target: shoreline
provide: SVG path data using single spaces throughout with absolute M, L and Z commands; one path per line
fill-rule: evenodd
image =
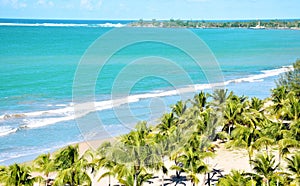
M 256 30 L 298 30 L 299 32 L 300 28 L 300 27 L 292 28 L 286 28 L 280 27 L 276 28 L 276 27 L 257 28 L 241 27 L 171 27 L 155 26 L 150 26 L 144 25 L 146 26 L 139 26 L 127 25 L 123 27 L 140 28 L 162 28 L 166 29 L 170 28 L 177 29 L 201 29 L 205 30 L 206 29 L 239 29 Z
M 232 83 L 232 84 L 246 81 L 250 81 L 262 78 L 260 76 L 265 74 L 265 72 L 261 71 L 261 74 L 250 76 L 252 77 L 246 77 L 238 79 L 231 80 L 225 81 Z M 51 154 L 66 146 L 70 144 L 70 145 L 77 144 L 82 144 L 84 147 L 84 143 L 87 147 L 90 141 L 86 142 L 87 141 L 83 141 L 79 142 L 75 142 L 71 143 L 63 144 L 59 147 L 51 150 L 49 151 L 45 151 L 44 153 L 50 152 Z M 285 72 L 285 69 L 292 67 L 290 66 L 281 66 L 283 67 L 272 69 L 271 68 L 270 73 L 275 73 L 272 71 L 276 70 L 281 73 Z M 21 161 L 18 163 L 23 163 L 30 162 L 40 154 L 42 154 L 43 153 L 39 153 L 39 154 L 35 156 L 31 159 L 23 160 L 25 161 Z M 104 141 L 109 139 L 113 139 L 119 136 L 119 135 L 115 136 L 105 136 L 103 140 Z M 26 115 L 22 115 L 18 114 L 16 116 L 12 115 L 8 115 L 12 117 L 17 117 L 21 116 L 23 117 Z M 279 75 L 277 74 L 275 75 L 269 74 L 273 76 L 270 77 L 277 76 Z M 97 142 L 102 141 L 102 138 L 101 140 L 96 140 Z M 0 119 L 2 119 L 2 116 L 0 116 Z M 9 165 L 7 164 L 2 164 L 5 165 Z M 56 111 L 55 109 L 52 111 Z M 46 113 L 46 112 L 47 111 L 43 112 Z M 94 141 L 96 141 L 95 140 L 91 140 Z M 5 116 L 4 114 L 3 117 Z M 47 112 L 49 112 L 48 110 Z M 33 113 L 35 113 L 34 111 Z M 27 157 L 26 155 L 25 157 Z M 11 164 L 13 164 L 12 162 Z

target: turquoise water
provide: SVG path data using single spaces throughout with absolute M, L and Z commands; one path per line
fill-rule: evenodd
M 25 26 L 14 23 L 8 26 L 0 24 L 0 158 L 0 164 L 7 164 L 26 161 L 32 159 L 40 153 L 51 151 L 67 144 L 84 140 L 72 116 L 72 88 L 74 76 L 78 65 L 87 48 L 100 36 L 109 31 L 114 27 L 105 27 L 96 23 L 62 23 L 65 25 L 33 25 L 34 21 Z M 283 70 L 282 66 L 290 66 L 300 55 L 300 31 L 292 30 L 260 30 L 238 29 L 192 29 L 192 31 L 204 41 L 214 54 L 221 68 L 224 78 L 227 83 L 226 88 L 234 90 L 237 94 L 264 98 L 270 95 L 269 89 L 275 86 L 274 81 Z M 97 131 L 93 135 L 104 139 L 109 135 L 114 136 L 126 132 L 120 125 L 119 119 L 112 108 L 107 105 L 105 101 L 109 100 L 112 84 L 119 72 L 133 56 L 153 56 L 161 54 L 186 65 L 185 70 L 192 78 L 195 83 L 200 85 L 207 84 L 204 73 L 196 70 L 186 62 L 182 53 L 176 49 L 156 43 L 147 43 L 134 45 L 123 50 L 116 54 L 109 64 L 103 68 L 101 74 L 96 83 L 96 97 L 98 108 L 98 114 L 105 126 L 106 132 Z M 169 82 L 157 77 L 148 77 L 136 82 L 130 93 L 133 97 L 138 95 L 138 99 L 130 103 L 131 112 L 136 118 L 127 116 L 124 110 L 123 116 L 128 123 L 134 123 L 138 120 L 148 120 L 155 123 L 157 117 L 165 112 L 165 108 L 155 107 L 156 103 L 164 103 L 167 107 L 175 103 L 180 97 L 167 93 L 173 89 Z M 158 70 L 165 71 L 169 76 L 180 83 L 181 77 L 174 71 L 169 71 L 162 64 Z M 146 71 L 151 68 L 147 64 L 141 68 Z M 127 76 L 133 75 L 136 71 L 132 70 Z M 87 113 L 86 118 L 87 123 L 91 122 Z M 118 108 L 122 115 L 122 105 Z M 159 96 L 160 93 L 166 93 L 166 96 Z M 113 22 L 112 26 L 119 22 Z

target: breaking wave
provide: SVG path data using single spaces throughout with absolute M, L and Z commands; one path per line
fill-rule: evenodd
M 84 103 L 75 106 L 78 108 L 86 108 L 86 105 L 94 104 L 94 110 L 80 110 L 80 113 L 74 112 L 74 107 L 73 103 L 65 105 L 61 104 L 60 105 L 61 108 L 49 110 L 23 113 L 13 114 L 7 114 L 0 116 L 0 121 L 14 119 L 22 119 L 23 123 L 19 128 L 10 128 L 0 127 L 0 136 L 8 135 L 8 134 L 16 132 L 19 129 L 37 128 L 62 122 L 73 120 L 84 116 L 92 112 L 104 110 L 109 109 L 120 106 L 124 104 L 137 102 L 143 99 L 146 99 L 160 97 L 175 96 L 181 93 L 189 93 L 195 90 L 202 90 L 215 88 L 219 87 L 223 87 L 227 85 L 232 83 L 253 82 L 262 81 L 266 78 L 279 75 L 282 73 L 293 70 L 292 66 L 287 66 L 276 69 L 268 70 L 262 70 L 260 74 L 250 75 L 247 77 L 228 80 L 224 82 L 207 84 L 200 84 L 192 85 L 182 88 L 176 90 L 162 91 L 157 91 L 148 93 L 132 95 L 128 96 L 128 97 L 111 100 L 100 101 L 92 103 Z

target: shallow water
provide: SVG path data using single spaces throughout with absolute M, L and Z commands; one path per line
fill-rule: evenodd
M 42 25 L 38 25 L 32 22 L 36 25 L 0 25 L 0 77 L 0 163 L 5 165 L 15 162 L 22 162 L 32 159 L 40 153 L 54 150 L 67 144 L 83 140 L 80 130 L 90 131 L 93 123 L 91 113 L 86 113 L 84 119 L 87 125 L 79 130 L 74 118 L 72 98 L 73 79 L 79 62 L 86 50 L 98 37 L 112 29 L 95 24 L 77 23 L 82 25 L 69 25 L 75 23 L 50 23 Z M 264 98 L 270 95 L 270 89 L 275 87 L 274 80 L 287 69 L 282 66 L 290 66 L 300 55 L 300 31 L 292 30 L 259 30 L 237 29 L 193 29 L 191 30 L 203 40 L 214 54 L 222 70 L 226 87 L 240 95 L 254 96 Z M 155 123 L 160 116 L 173 104 L 180 99 L 169 82 L 157 77 L 148 77 L 137 81 L 131 89 L 129 97 L 124 96 L 123 101 L 129 101 L 131 115 L 128 115 L 126 104 L 112 105 L 110 94 L 114 79 L 119 72 L 133 57 L 158 55 L 162 54 L 185 65 L 185 70 L 192 78 L 198 91 L 202 90 L 209 91 L 212 84 L 208 83 L 203 72 L 197 71 L 185 61 L 185 56 L 176 49 L 157 43 L 145 43 L 132 46 L 122 50 L 111 59 L 111 63 L 104 67 L 101 74 L 96 83 L 95 107 L 103 125 L 102 131 L 96 130 L 88 135 L 91 137 L 104 138 L 124 133 L 131 129 L 133 124 L 140 120 L 147 120 L 151 123 Z M 165 73 L 176 82 L 181 82 L 181 77 L 174 72 L 159 65 L 158 69 Z M 142 68 L 147 72 L 151 67 L 145 64 Z M 134 68 L 131 73 L 127 73 L 128 76 L 134 75 Z M 122 94 L 122 88 L 118 88 L 119 93 Z

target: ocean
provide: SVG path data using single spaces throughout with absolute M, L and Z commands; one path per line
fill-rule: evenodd
M 86 139 L 102 139 L 126 133 L 136 122 L 144 120 L 154 124 L 158 121 L 159 117 L 181 98 L 174 91 L 174 85 L 163 76 L 170 78 L 181 86 L 187 86 L 180 73 L 164 64 L 144 63 L 137 67 L 124 69 L 136 59 L 148 56 L 163 56 L 176 64 L 184 66 L 184 71 L 191 79 L 198 89 L 211 92 L 211 87 L 217 82 L 208 82 L 204 72 L 196 71 L 193 65 L 189 65 L 188 60 L 181 51 L 165 45 L 151 42 L 141 43 L 119 50 L 101 70 L 95 83 L 94 99 L 95 112 L 102 126 L 97 128 L 93 115 L 89 112 L 81 116 L 74 115 L 74 79 L 80 63 L 88 48 L 100 37 L 132 21 L 45 20 L 0 19 L 0 165 L 7 165 L 31 160 L 41 153 L 51 152 L 66 145 L 82 141 Z M 285 30 L 217 29 L 188 29 L 202 39 L 214 56 L 221 70 L 225 87 L 239 95 L 263 98 L 270 96 L 270 89 L 275 87 L 275 81 L 300 55 L 300 30 Z M 118 99 L 112 96 L 112 91 L 117 91 L 117 95 L 123 97 L 123 101 L 113 105 L 111 100 Z M 122 80 L 120 85 L 113 83 L 117 76 Z M 148 74 L 149 76 L 137 79 L 136 74 Z M 84 92 L 88 87 L 83 86 L 79 88 Z M 161 76 L 150 75 L 155 72 L 162 74 Z M 123 69 L 125 76 L 119 76 Z M 74 118 L 80 119 L 80 125 Z M 168 29 L 175 32 L 177 29 Z

